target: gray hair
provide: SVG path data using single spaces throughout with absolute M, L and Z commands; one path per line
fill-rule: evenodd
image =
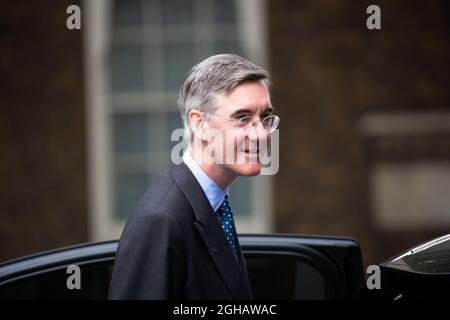
M 178 105 L 185 130 L 185 137 L 189 144 L 191 139 L 192 130 L 189 123 L 188 116 L 189 112 L 194 109 L 207 114 L 213 113 L 216 108 L 216 97 L 221 94 L 228 94 L 237 86 L 242 83 L 248 81 L 262 81 L 266 88 L 269 89 L 270 81 L 269 73 L 264 69 L 237 55 L 231 54 L 220 54 L 209 57 L 193 67 L 188 73 L 180 89 L 179 94 Z

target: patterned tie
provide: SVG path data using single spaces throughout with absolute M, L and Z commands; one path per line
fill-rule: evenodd
M 230 204 L 228 200 L 228 196 L 225 196 L 225 199 L 220 207 L 217 212 L 224 232 L 228 243 L 234 254 L 237 256 L 237 251 L 236 242 L 234 234 L 234 225 L 233 216 Z

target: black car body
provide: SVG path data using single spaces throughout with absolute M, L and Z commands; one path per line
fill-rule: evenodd
M 367 278 L 363 265 L 360 247 L 356 241 L 350 238 L 298 235 L 240 235 L 239 239 L 243 250 L 255 299 L 324 300 L 378 299 L 392 300 L 443 296 L 450 283 L 450 234 L 410 250 L 385 263 L 380 265 L 381 287 L 370 290 L 366 284 Z M 46 252 L 10 261 L 0 264 L 0 299 L 106 299 L 108 292 L 118 241 L 109 241 L 74 246 Z M 71 288 L 67 283 L 71 275 L 70 266 L 78 266 L 80 273 L 80 288 Z

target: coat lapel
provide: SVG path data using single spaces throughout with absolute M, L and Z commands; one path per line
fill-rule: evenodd
M 238 236 L 237 237 L 236 228 L 234 224 L 234 232 L 235 238 L 237 242 L 238 248 L 238 258 L 239 262 L 243 275 L 245 278 L 247 289 L 250 295 L 250 299 L 253 299 L 251 287 L 250 282 L 248 276 L 245 260 L 242 252 Z
M 181 164 L 172 166 L 171 171 L 172 178 L 174 179 L 189 202 L 193 210 L 197 220 L 194 224 L 199 232 L 203 241 L 208 249 L 210 255 L 233 299 L 251 299 L 251 291 L 245 269 L 245 263 L 241 266 L 229 247 L 219 223 L 207 198 L 195 177 L 184 163 Z

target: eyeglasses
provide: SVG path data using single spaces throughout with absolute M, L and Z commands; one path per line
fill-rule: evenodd
M 231 122 L 238 128 L 244 129 L 248 129 L 251 127 L 256 127 L 258 122 L 257 120 L 255 121 L 253 116 L 239 116 L 235 118 L 231 118 L 231 117 L 213 113 L 208 113 L 208 115 L 222 118 Z M 280 120 L 279 116 L 274 115 L 270 115 L 260 120 L 264 129 L 269 131 L 271 134 L 278 127 Z

